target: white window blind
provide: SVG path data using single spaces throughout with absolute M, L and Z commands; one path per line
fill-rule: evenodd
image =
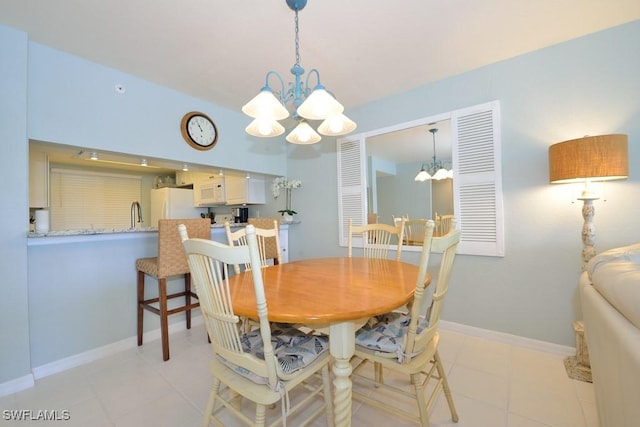
M 130 228 L 130 210 L 132 202 L 140 200 L 141 192 L 141 176 L 54 168 L 51 172 L 51 189 L 50 220 L 51 230 L 71 230 L 113 228 Z

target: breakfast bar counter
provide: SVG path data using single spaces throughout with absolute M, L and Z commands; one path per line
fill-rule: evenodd
M 30 246 L 99 241 L 133 239 L 153 237 L 157 236 L 158 227 L 137 227 L 135 228 L 113 228 L 93 229 L 50 231 L 45 233 L 33 232 L 28 233 L 27 245 Z M 211 227 L 212 239 L 226 242 L 224 224 L 213 223 Z M 232 223 L 231 228 L 243 227 L 247 225 L 246 223 Z

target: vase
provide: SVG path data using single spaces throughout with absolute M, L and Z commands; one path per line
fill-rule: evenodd
M 293 216 L 286 213 L 285 212 L 282 216 L 283 222 L 286 223 L 291 223 L 293 220 Z
M 291 210 L 291 190 L 290 188 L 286 188 L 286 199 L 285 203 L 286 207 L 286 210 Z

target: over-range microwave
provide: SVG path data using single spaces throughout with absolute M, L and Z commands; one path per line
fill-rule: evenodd
M 215 205 L 225 204 L 226 200 L 225 193 L 224 177 L 214 177 L 209 179 L 199 180 L 194 183 L 194 205 L 200 207 L 205 207 Z

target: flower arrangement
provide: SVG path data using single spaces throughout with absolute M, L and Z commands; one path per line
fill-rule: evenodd
M 283 216 L 286 214 L 291 216 L 298 213 L 291 209 L 291 190 L 302 186 L 301 180 L 297 179 L 289 180 L 285 177 L 279 177 L 274 179 L 271 188 L 274 199 L 277 199 L 280 194 L 281 194 L 281 190 L 284 190 L 286 195 L 286 205 L 285 209 L 277 211 Z

